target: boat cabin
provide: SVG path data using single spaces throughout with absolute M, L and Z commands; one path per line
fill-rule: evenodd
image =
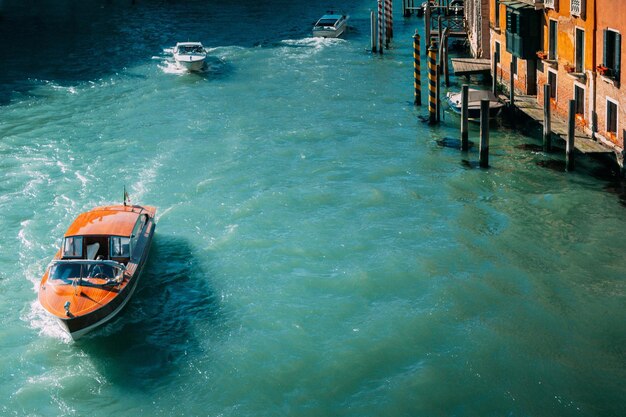
M 140 214 L 132 211 L 108 210 L 96 210 L 81 214 L 68 230 L 65 236 L 62 248 L 61 259 L 110 260 L 126 264 L 129 260 L 145 225 L 148 220 L 148 214 L 144 213 Z
M 138 213 L 131 210 L 113 210 L 105 208 L 81 214 L 70 227 L 65 235 L 58 259 L 54 261 L 51 270 L 51 278 L 65 280 L 72 278 L 89 278 L 118 279 L 133 256 L 133 250 L 137 245 L 149 217 L 147 213 Z

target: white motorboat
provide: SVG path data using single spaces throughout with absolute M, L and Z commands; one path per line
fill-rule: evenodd
M 174 59 L 179 66 L 189 71 L 199 71 L 204 67 L 207 54 L 201 42 L 178 42 L 175 47 L 173 53 Z
M 330 12 L 322 16 L 315 24 L 313 28 L 313 37 L 337 38 L 343 34 L 347 26 L 347 21 L 348 17 L 345 15 Z
M 468 94 L 468 119 L 471 120 L 476 121 L 480 120 L 480 112 L 481 100 L 485 99 L 489 99 L 489 117 L 492 118 L 496 117 L 504 106 L 492 92 L 488 90 L 469 89 Z M 461 92 L 456 93 L 448 92 L 446 96 L 447 101 L 453 111 L 460 114 L 462 102 Z

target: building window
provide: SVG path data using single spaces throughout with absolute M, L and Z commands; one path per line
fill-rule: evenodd
M 548 59 L 553 60 L 557 59 L 557 20 L 549 20 L 549 30 Z
M 581 86 L 575 84 L 574 89 L 575 110 L 575 114 L 584 116 L 585 91 Z
M 572 16 L 584 17 L 585 11 L 585 0 L 570 0 L 570 12 Z
M 500 27 L 500 0 L 495 0 L 495 10 L 494 14 L 495 18 L 495 28 L 499 29 Z
M 556 101 L 557 97 L 557 73 L 553 71 L 549 70 L 548 73 L 548 83 L 550 86 L 550 98 Z
M 496 65 L 499 66 L 501 61 L 501 47 L 500 42 L 495 41 L 495 53 Z
M 607 133 L 611 134 L 616 136 L 617 132 L 618 120 L 618 103 L 608 98 L 607 99 L 607 103 L 606 126 Z
M 603 66 L 609 70 L 607 74 L 617 80 L 620 80 L 621 50 L 621 36 L 618 32 L 609 29 L 605 29 L 603 35 L 604 40 L 603 47 Z
M 575 28 L 575 72 L 580 73 L 584 72 L 584 45 L 585 47 L 584 38 L 585 31 L 579 28 Z
M 548 8 L 556 9 L 556 8 L 558 5 L 558 0 L 545 0 L 545 7 Z

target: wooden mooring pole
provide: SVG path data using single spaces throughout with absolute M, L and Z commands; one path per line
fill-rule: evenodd
M 443 45 L 442 38 L 443 34 L 442 29 L 442 17 L 443 16 L 439 15 L 438 20 L 438 42 L 439 46 L 438 63 L 438 73 L 442 73 L 443 68 L 442 63 L 442 58 L 443 54 L 442 51 Z
M 575 133 L 575 108 L 576 104 L 575 100 L 569 100 L 568 123 L 568 130 L 566 148 L 566 171 L 574 171 Z
M 544 115 L 543 134 L 543 148 L 544 152 L 549 152 L 551 149 L 551 106 L 550 93 L 551 87 L 549 84 L 545 84 L 543 88 L 544 99 L 543 106 Z
M 513 61 L 511 61 L 510 68 L 510 90 L 509 94 L 510 94 L 509 100 L 510 102 L 510 106 L 513 107 L 514 105 L 514 98 L 515 92 L 514 94 L 515 88 L 514 77 L 515 73 L 514 72 L 515 66 Z
M 413 38 L 413 46 L 414 68 L 414 104 L 421 107 L 421 67 L 420 58 L 420 36 L 416 28 Z
M 436 55 L 437 49 L 435 45 L 435 42 L 431 40 L 430 42 L 430 46 L 428 49 L 428 70 L 429 92 L 429 121 L 432 125 L 437 122 L 436 111 L 437 102 L 436 89 L 436 82 L 437 74 Z
M 444 31 L 444 44 L 443 49 L 444 53 L 443 60 L 444 70 L 443 68 L 446 88 L 450 86 L 449 74 L 448 53 L 448 41 L 450 30 L 448 26 Z
M 462 86 L 461 95 L 462 99 L 461 108 L 461 151 L 469 151 L 468 130 L 468 105 L 469 87 L 466 83 Z
M 371 49 L 372 53 L 373 53 L 377 52 L 376 41 L 376 22 L 375 15 L 374 11 L 370 11 L 370 18 L 371 38 Z
M 496 61 L 497 56 L 495 52 L 494 52 L 492 60 L 492 90 L 493 94 L 497 96 L 497 59 Z
M 441 119 L 441 110 L 440 91 L 441 87 L 439 86 L 441 85 L 440 78 L 441 77 L 440 73 L 439 66 L 437 66 L 436 75 L 436 117 L 437 123 L 439 123 Z
M 384 24 L 383 1 L 385 0 L 378 0 L 378 29 L 377 33 L 378 41 L 378 52 L 383 55 L 383 42 Z
M 480 107 L 480 134 L 479 157 L 479 166 L 482 168 L 489 168 L 489 99 L 482 99 Z
M 387 14 L 386 13 L 387 31 L 387 48 L 389 48 L 389 44 L 391 40 L 393 37 L 393 1 L 391 0 L 386 0 L 387 2 L 386 8 Z
M 424 19 L 426 43 L 430 45 L 431 39 L 431 10 L 429 4 L 427 3 L 425 7 L 425 15 Z

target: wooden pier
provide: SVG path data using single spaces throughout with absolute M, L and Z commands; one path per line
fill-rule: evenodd
M 456 76 L 466 76 L 478 74 L 489 75 L 490 73 L 491 63 L 490 59 L 459 58 L 452 58 L 451 60 L 453 71 Z
M 528 116 L 543 126 L 544 113 L 543 108 L 537 101 L 537 96 L 521 95 L 515 95 L 515 107 Z M 575 149 L 584 154 L 611 154 L 615 152 L 608 147 L 594 140 L 588 135 L 578 130 L 575 130 L 575 140 L 574 145 Z M 552 133 L 558 136 L 565 142 L 568 135 L 568 128 L 567 121 L 561 118 L 556 117 L 553 115 L 551 119 L 551 129 Z M 508 96 L 500 95 L 499 99 L 504 102 L 509 102 Z

